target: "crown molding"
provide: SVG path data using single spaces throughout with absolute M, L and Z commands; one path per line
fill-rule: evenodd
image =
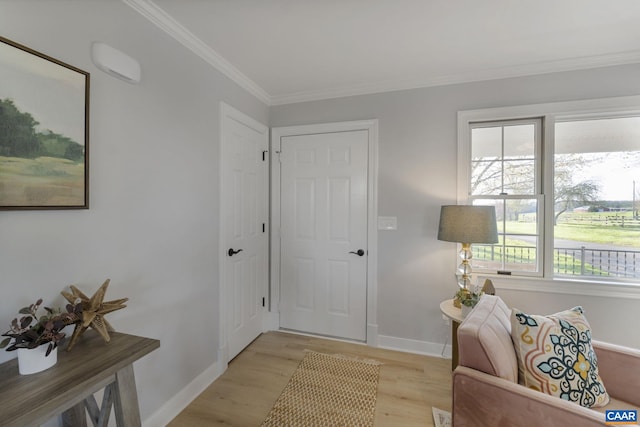
M 629 51 L 612 54 L 571 58 L 510 66 L 466 71 L 462 73 L 414 79 L 381 81 L 368 84 L 350 85 L 342 87 L 271 95 L 187 29 L 151 0 L 121 0 L 169 35 L 202 58 L 208 63 L 268 106 L 273 106 L 354 96 L 416 89 L 448 85 L 510 78 L 579 70 L 629 64 L 640 63 L 640 50 Z
M 462 73 L 433 77 L 400 81 L 384 81 L 375 83 L 325 90 L 307 91 L 271 96 L 271 105 L 280 105 L 353 96 L 424 88 L 475 82 L 538 75 L 560 72 L 573 71 L 612 66 L 640 63 L 640 49 L 612 54 L 572 58 L 553 61 L 548 61 L 505 67 L 499 67 L 482 70 L 474 70 Z
M 271 98 L 269 94 L 252 80 L 183 26 L 166 12 L 150 0 L 122 0 L 122 1 L 173 38 L 193 52 L 251 94 L 267 105 L 271 105 Z

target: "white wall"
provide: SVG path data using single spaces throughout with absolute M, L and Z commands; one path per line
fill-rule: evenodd
M 4 333 L 18 309 L 42 297 L 52 305 L 63 305 L 59 292 L 72 283 L 90 294 L 108 277 L 112 281 L 106 299 L 130 297 L 127 308 L 106 317 L 118 331 L 161 339 L 161 348 L 135 364 L 142 417 L 147 418 L 215 362 L 218 343 L 218 215 L 219 101 L 226 102 L 267 125 L 269 109 L 119 1 L 43 1 L 3 0 L 0 4 L 0 35 L 91 73 L 90 210 L 0 212 L 0 327 Z M 134 87 L 101 72 L 90 61 L 90 44 L 97 39 L 123 51 L 140 61 L 143 70 L 142 83 Z M 15 357 L 15 353 L 0 352 L 0 362 Z
M 379 270 L 379 327 L 382 335 L 421 342 L 442 343 L 448 332 L 437 309 L 440 301 L 451 296 L 455 287 L 452 273 L 457 263 L 454 245 L 435 240 L 440 205 L 455 202 L 456 154 L 456 114 L 457 110 L 588 98 L 640 94 L 640 65 L 381 94 L 267 108 L 119 1 L 98 0 L 3 0 L 0 4 L 0 34 L 92 73 L 90 161 L 91 209 L 75 211 L 0 212 L 0 323 L 10 321 L 18 308 L 42 297 L 49 302 L 63 304 L 58 292 L 71 283 L 90 293 L 108 277 L 113 280 L 107 298 L 130 297 L 129 307 L 107 317 L 119 331 L 161 339 L 161 348 L 135 364 L 142 416 L 147 419 L 217 361 L 218 309 L 218 107 L 221 100 L 263 122 L 275 126 L 375 118 L 380 120 L 380 162 L 379 215 L 399 217 L 399 231 L 380 233 Z M 506 290 L 503 295 L 511 305 L 548 312 L 580 302 L 596 317 L 592 322 L 596 335 L 640 348 L 637 334 L 616 333 L 622 324 L 638 324 L 638 301 L 523 294 Z M 143 84 L 133 87 L 98 71 L 90 61 L 89 48 L 92 40 L 104 41 L 139 60 L 143 68 Z M 11 353 L 0 352 L 0 362 L 15 356 Z
M 438 241 L 436 237 L 440 205 L 456 203 L 456 113 L 461 110 L 640 94 L 640 65 L 624 66 L 473 83 L 345 98 L 272 107 L 270 111 L 271 127 L 373 118 L 379 119 L 379 216 L 398 216 L 398 230 L 379 232 L 378 273 L 378 318 L 379 332 L 382 336 L 407 339 L 386 342 L 426 350 L 437 348 L 424 343 L 443 343 L 449 334 L 439 311 L 440 300 L 451 298 L 456 289 L 454 274 L 457 261 L 455 244 Z M 546 313 L 580 304 L 585 306 L 596 338 L 640 348 L 640 336 L 623 325 L 637 325 L 640 321 L 640 300 L 627 300 L 512 291 L 503 291 L 502 295 L 509 304 L 540 313 Z

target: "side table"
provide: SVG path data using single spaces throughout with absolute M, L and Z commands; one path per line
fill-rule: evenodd
M 454 304 L 454 299 L 441 301 L 440 306 L 441 313 L 451 320 L 452 362 L 452 371 L 458 366 L 458 348 L 457 331 L 459 325 L 464 319 L 461 308 L 455 307 Z
M 107 426 L 109 415 L 113 405 L 117 426 L 135 427 L 141 424 L 133 367 L 132 363 L 161 346 L 158 340 L 119 333 L 111 333 L 111 342 L 107 343 L 94 331 L 87 331 L 78 341 L 72 351 L 67 352 L 62 348 L 58 350 L 58 361 L 56 365 L 42 372 L 26 375 L 19 375 L 17 359 L 13 359 L 0 365 L 0 426 L 10 427 L 38 426 L 61 412 L 64 427 L 86 427 L 85 408 L 95 426 Z M 93 394 L 105 388 L 102 407 L 98 406 Z

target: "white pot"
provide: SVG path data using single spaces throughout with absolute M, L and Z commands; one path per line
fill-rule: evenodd
M 461 306 L 461 310 L 463 318 L 465 317 L 472 311 L 473 307 L 467 306 L 463 304 Z
M 23 375 L 31 374 L 43 371 L 53 366 L 57 363 L 57 353 L 58 347 L 54 348 L 48 356 L 45 356 L 49 343 L 47 343 L 33 349 L 27 349 L 21 348 L 17 349 L 18 357 L 19 373 Z

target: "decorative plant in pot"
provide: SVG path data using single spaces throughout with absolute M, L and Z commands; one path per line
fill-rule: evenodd
M 456 291 L 455 299 L 459 301 L 461 305 L 462 314 L 464 317 L 473 309 L 480 299 L 483 292 L 476 289 L 471 290 L 464 288 Z
M 68 325 L 75 323 L 79 319 L 81 307 L 78 303 L 77 305 L 67 304 L 67 312 L 63 312 L 59 309 L 43 307 L 47 313 L 38 317 L 38 311 L 44 300 L 39 299 L 36 303 L 18 310 L 22 317 L 12 319 L 10 330 L 1 335 L 6 337 L 0 344 L 0 348 L 4 348 L 8 351 L 18 350 L 18 358 L 19 370 L 21 374 L 29 374 L 41 371 L 53 366 L 57 361 L 57 347 L 64 341 L 65 333 L 61 331 Z

